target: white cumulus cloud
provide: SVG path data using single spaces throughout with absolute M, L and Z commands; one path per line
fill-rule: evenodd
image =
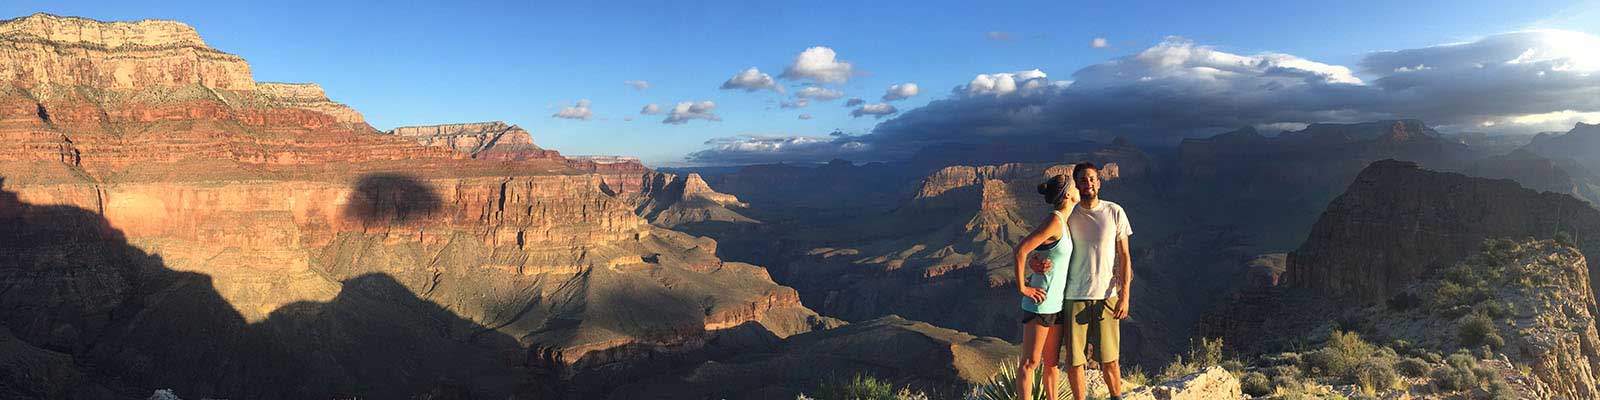
M 743 90 L 748 92 L 752 92 L 762 90 L 771 90 L 782 93 L 784 89 L 776 84 L 775 80 L 769 75 L 762 72 L 756 67 L 750 67 L 736 74 L 724 82 L 720 88 L 727 90 Z
M 910 98 L 919 95 L 919 87 L 914 83 L 893 84 L 888 88 L 886 94 L 881 98 L 885 101 L 892 101 Z
M 683 124 L 691 120 L 698 119 L 710 121 L 719 121 L 722 119 L 713 113 L 716 105 L 713 101 L 708 100 L 696 102 L 680 102 L 669 111 L 667 118 L 663 120 L 663 123 L 670 124 Z
M 649 115 L 657 114 L 661 112 L 660 108 L 656 103 L 651 103 L 646 105 L 641 109 L 640 114 Z
M 864 100 L 858 97 L 853 97 L 849 99 L 844 103 L 844 107 L 855 107 L 866 103 Z
M 1096 37 L 1091 40 L 1090 47 L 1098 49 L 1110 47 L 1109 43 L 1107 39 L 1103 37 Z
M 967 85 L 957 88 L 958 93 L 962 93 L 968 96 L 1004 96 L 1013 94 L 1032 95 L 1056 88 L 1062 85 L 1053 85 L 1045 73 L 1038 69 L 1009 73 L 981 74 L 974 77 Z
M 588 120 L 592 118 L 592 113 L 589 107 L 589 100 L 582 99 L 572 106 L 565 107 L 551 116 L 555 118 L 583 120 Z
M 849 80 L 853 72 L 853 66 L 849 61 L 838 60 L 834 49 L 822 46 L 815 46 L 802 51 L 784 71 L 779 77 L 792 80 L 810 80 L 825 83 L 841 83 Z

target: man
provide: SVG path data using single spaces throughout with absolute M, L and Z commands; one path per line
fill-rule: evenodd
M 1064 299 L 1068 304 L 1062 311 L 1068 314 L 1065 344 L 1069 361 L 1068 380 L 1076 400 L 1085 399 L 1083 370 L 1088 358 L 1085 351 L 1088 343 L 1094 343 L 1096 357 L 1113 400 L 1120 400 L 1121 387 L 1119 362 L 1120 321 L 1128 316 L 1132 271 L 1127 238 L 1133 233 L 1127 216 L 1118 204 L 1099 198 L 1101 185 L 1098 167 L 1086 162 L 1075 165 L 1072 175 L 1081 198 L 1067 222 L 1074 250 L 1070 258 L 1070 273 Z

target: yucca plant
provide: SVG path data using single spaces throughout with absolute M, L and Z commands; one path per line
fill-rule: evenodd
M 1019 400 L 1016 388 L 1017 377 L 1015 365 L 1018 365 L 1018 360 L 1009 360 L 1002 363 L 1003 367 L 992 376 L 985 383 L 974 388 L 967 398 L 977 400 Z M 1033 400 L 1048 400 L 1045 396 L 1041 370 L 1042 366 L 1034 371 L 1036 378 L 1033 385 Z M 1071 399 L 1071 391 L 1064 372 L 1059 374 L 1057 383 L 1058 393 L 1057 400 Z

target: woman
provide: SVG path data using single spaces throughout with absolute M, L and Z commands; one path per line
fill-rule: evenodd
M 1048 400 L 1057 398 L 1058 371 L 1056 367 L 1064 327 L 1062 325 L 1063 292 L 1067 282 L 1068 265 L 1073 246 L 1066 225 L 1067 217 L 1078 202 L 1078 192 L 1073 186 L 1073 181 L 1066 175 L 1057 175 L 1038 185 L 1038 191 L 1053 210 L 1048 219 L 1022 240 L 1014 251 L 1015 271 L 1018 277 L 1018 290 L 1024 297 L 1021 303 L 1023 311 L 1023 354 L 1017 373 L 1019 399 L 1032 399 L 1034 372 L 1041 365 L 1045 368 L 1041 378 Z M 1044 259 L 1029 260 L 1028 254 L 1044 246 Z M 1025 261 L 1033 262 L 1025 266 Z

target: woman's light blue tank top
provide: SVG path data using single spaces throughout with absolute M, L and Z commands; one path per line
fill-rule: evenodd
M 1064 292 L 1067 285 L 1067 279 L 1073 245 L 1069 232 L 1066 228 L 1066 221 L 1070 211 L 1070 207 L 1068 212 L 1054 211 L 1060 221 L 1061 230 L 1057 244 L 1050 249 L 1046 250 L 1044 256 L 1051 261 L 1052 267 L 1044 274 L 1034 274 L 1031 269 L 1024 268 L 1024 273 L 1028 275 L 1027 286 L 1045 289 L 1045 297 L 1043 302 L 1037 303 L 1026 297 L 1022 297 L 1021 306 L 1023 310 L 1038 314 L 1047 314 L 1060 312 L 1063 307 Z

